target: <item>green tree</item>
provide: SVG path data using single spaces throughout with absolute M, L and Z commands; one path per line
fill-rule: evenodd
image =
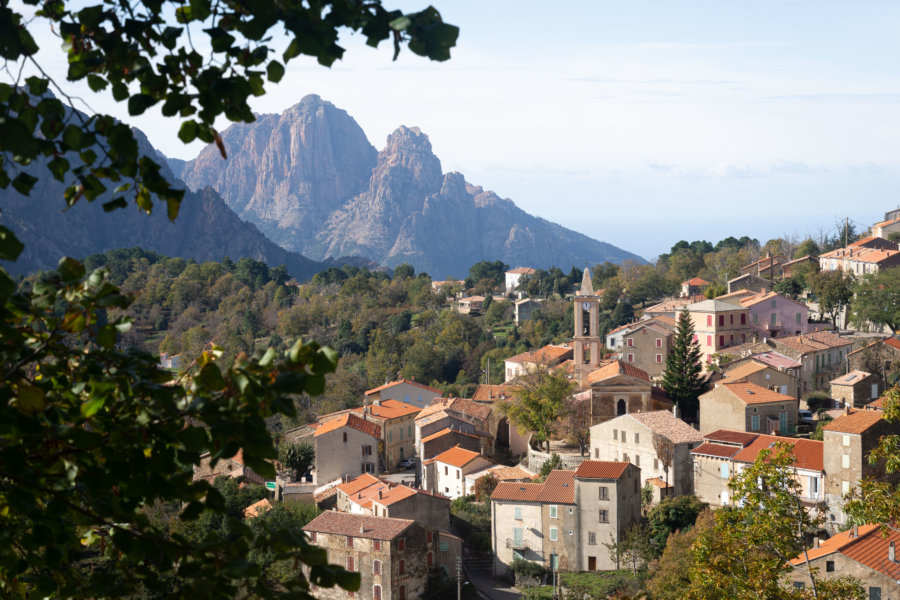
M 679 408 L 684 416 L 696 416 L 699 406 L 699 397 L 708 387 L 702 376 L 701 353 L 699 345 L 694 339 L 694 327 L 690 315 L 685 309 L 680 314 L 672 348 L 666 360 L 666 367 L 663 377 L 662 386 L 668 395 Z
M 414 277 L 415 273 L 415 268 L 408 263 L 403 263 L 394 268 L 393 273 L 393 278 L 402 280 L 407 279 Z
M 634 313 L 633 308 L 629 299 L 625 298 L 618 301 L 610 317 L 610 326 L 613 328 L 630 323 L 634 320 Z
M 820 250 L 817 244 L 811 239 L 807 239 L 800 242 L 794 252 L 793 258 L 796 259 L 807 256 L 816 257 L 820 254 Z
M 892 332 L 900 328 L 900 269 L 895 267 L 882 270 L 875 274 L 864 275 L 856 281 L 854 286 L 855 296 L 853 306 L 853 321 L 859 326 L 869 323 L 888 327 Z
M 293 471 L 295 477 L 298 478 L 311 469 L 315 461 L 315 447 L 313 443 L 307 439 L 298 443 L 292 443 L 284 441 L 279 444 L 278 449 L 278 461 L 285 467 Z
M 803 291 L 804 287 L 801 282 L 794 278 L 784 278 L 776 283 L 773 287 L 773 291 L 774 291 L 792 299 L 797 299 Z
M 474 488 L 474 494 L 477 501 L 482 502 L 489 502 L 491 495 L 499 483 L 497 477 L 490 473 L 476 480 Z
M 565 400 L 572 392 L 574 385 L 562 372 L 552 372 L 543 367 L 520 377 L 513 391 L 516 401 L 501 404 L 501 408 L 506 414 L 513 425 L 521 432 L 531 431 L 534 440 L 539 443 L 545 443 L 548 451 L 551 432 L 555 423 L 559 420 Z
M 819 312 L 824 316 L 831 318 L 832 324 L 836 326 L 837 317 L 850 302 L 853 297 L 853 274 L 845 274 L 841 269 L 832 271 L 823 271 L 810 275 L 809 284 L 816 296 L 819 304 Z
M 676 531 L 670 534 L 665 543 L 664 549 L 658 563 L 646 585 L 646 590 L 654 600 L 683 600 L 686 589 L 691 585 L 690 573 L 694 565 L 694 555 L 691 549 L 698 536 L 703 532 L 710 530 L 714 526 L 715 518 L 712 511 L 706 510 L 698 516 L 696 523 L 693 527 Z
M 779 441 L 773 449 L 763 449 L 751 466 L 735 475 L 729 483 L 733 504 L 716 511 L 714 527 L 700 533 L 692 547 L 694 560 L 690 573 L 690 585 L 684 597 L 700 599 L 801 598 L 862 598 L 862 588 L 850 578 L 820 580 L 809 567 L 793 567 L 789 561 L 805 553 L 805 540 L 821 526 L 821 517 L 813 517 L 800 502 L 801 486 L 794 472 L 794 457 L 790 445 Z M 803 572 L 811 585 L 801 589 L 785 584 L 785 577 L 795 568 Z
M 657 551 L 661 553 L 670 535 L 680 530 L 688 529 L 693 526 L 701 512 L 709 506 L 694 496 L 685 495 L 665 499 L 651 509 L 647 516 L 647 523 Z
M 486 261 L 480 261 L 471 266 L 469 270 L 469 276 L 466 280 L 466 286 L 470 288 L 474 287 L 480 282 L 486 279 L 491 281 L 491 287 L 501 287 L 505 282 L 505 272 L 510 269 L 508 265 L 499 260 L 494 262 Z

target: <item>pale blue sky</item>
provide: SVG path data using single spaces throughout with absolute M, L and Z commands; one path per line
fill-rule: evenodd
M 716 240 L 746 234 L 764 241 L 779 234 L 809 234 L 846 216 L 863 225 L 879 220 L 885 210 L 900 205 L 900 2 L 707 1 L 611 2 L 434 1 L 446 21 L 459 25 L 462 31 L 451 62 L 431 63 L 405 52 L 395 64 L 387 45 L 376 51 L 348 36 L 346 60 L 327 70 L 309 61 L 292 61 L 283 82 L 253 104 L 257 112 L 280 112 L 308 93 L 317 93 L 354 116 L 377 149 L 397 125 L 419 126 L 428 134 L 445 171 L 458 170 L 471 182 L 510 198 L 527 211 L 652 259 L 680 238 Z M 169 155 L 191 159 L 199 148 L 182 146 L 175 135 L 177 128 L 154 115 L 128 119 L 124 106 L 98 99 L 91 103 L 145 129 L 154 144 Z M 403 2 L 405 8 L 423 7 L 425 3 Z

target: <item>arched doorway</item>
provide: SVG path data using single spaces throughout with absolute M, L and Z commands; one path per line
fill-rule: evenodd
M 503 417 L 498 423 L 495 438 L 495 445 L 498 447 L 502 447 L 509 448 L 509 423 L 507 417 Z
M 616 415 L 624 415 L 627 411 L 627 407 L 625 399 L 620 398 L 617 402 L 617 408 Z

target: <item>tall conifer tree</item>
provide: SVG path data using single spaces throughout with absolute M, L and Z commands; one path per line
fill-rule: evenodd
M 694 339 L 694 327 L 687 310 L 682 310 L 679 319 L 672 349 L 668 356 L 662 386 L 671 399 L 675 402 L 683 416 L 697 416 L 699 405 L 698 397 L 707 390 L 707 385 L 702 376 L 701 353 L 699 345 Z

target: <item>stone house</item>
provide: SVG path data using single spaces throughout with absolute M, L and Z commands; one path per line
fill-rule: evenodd
M 648 374 L 650 378 L 655 380 L 661 378 L 664 371 L 667 359 L 673 343 L 676 327 L 674 323 L 668 323 L 661 318 L 638 322 L 632 330 L 626 334 L 621 354 L 622 358 L 628 363 L 636 366 Z
M 731 493 L 727 486 L 731 478 L 754 462 L 762 450 L 771 448 L 780 441 L 789 446 L 794 458 L 793 469 L 795 478 L 800 486 L 800 501 L 811 511 L 818 511 L 825 501 L 823 486 L 825 477 L 824 456 L 824 442 L 813 440 L 721 430 L 704 435 L 704 443 L 691 451 L 694 473 L 694 492 L 697 497 L 713 506 L 723 506 L 731 503 Z
M 390 471 L 398 468 L 400 462 L 409 457 L 415 455 L 415 424 L 414 419 L 421 409 L 417 407 L 398 400 L 390 399 L 386 400 L 377 400 L 371 405 L 367 404 L 352 410 L 359 415 L 365 414 L 368 419 L 380 425 L 381 429 L 382 454 L 386 470 Z
M 365 392 L 365 403 L 374 404 L 379 400 L 398 400 L 421 409 L 431 404 L 433 400 L 441 395 L 441 391 L 412 380 L 401 379 L 369 390 Z
M 479 471 L 496 464 L 491 460 L 478 453 L 457 446 L 423 462 L 423 488 L 429 491 L 442 494 L 451 498 L 456 498 L 470 494 L 473 491 L 466 486 L 465 475 Z
M 853 345 L 852 341 L 830 332 L 819 331 L 795 336 L 775 338 L 767 341 L 778 352 L 801 363 L 800 378 L 798 384 L 801 397 L 810 391 L 827 389 L 829 380 L 844 372 L 845 360 Z
M 691 304 L 686 307 L 693 322 L 695 331 L 694 340 L 699 344 L 702 355 L 701 360 L 707 363 L 713 362 L 713 355 L 725 348 L 745 343 L 751 334 L 751 330 L 748 324 L 748 309 L 730 302 L 714 299 Z
M 749 310 L 748 320 L 752 331 L 757 338 L 777 337 L 781 335 L 799 335 L 808 332 L 808 316 L 809 310 L 805 304 L 794 300 L 775 292 L 766 292 L 745 298 L 739 301 L 741 305 Z
M 218 477 L 226 477 L 243 479 L 261 485 L 265 483 L 265 479 L 261 476 L 254 472 L 251 468 L 244 464 L 242 450 L 239 450 L 232 458 L 225 458 L 218 460 L 213 467 L 210 452 L 205 453 L 200 456 L 200 464 L 194 467 L 193 481 L 203 479 L 211 483 Z
M 438 398 L 416 416 L 414 429 L 417 454 L 423 459 L 428 459 L 435 455 L 427 456 L 423 444 L 423 440 L 446 429 L 453 431 L 478 435 L 480 445 L 477 450 L 486 454 L 493 454 L 493 437 L 490 432 L 493 404 L 476 402 L 470 399 L 456 398 Z M 471 444 L 471 439 L 468 438 L 460 443 L 467 447 Z M 435 437 L 429 441 L 434 442 Z
M 553 470 L 544 483 L 500 483 L 491 497 L 492 517 L 491 532 L 495 574 L 506 572 L 515 557 L 538 562 L 550 568 L 554 565 L 565 571 L 607 570 L 616 568 L 604 544 L 611 539 L 620 540 L 624 534 L 640 517 L 640 469 L 627 462 L 584 461 L 576 471 Z
M 477 296 L 469 296 L 461 298 L 457 301 L 457 311 L 461 314 L 478 314 L 482 312 L 483 306 L 485 301 L 485 297 L 476 295 Z
M 781 267 L 785 261 L 784 257 L 780 255 L 772 256 L 768 254 L 766 256 L 741 268 L 742 274 L 751 274 L 761 278 L 772 280 L 780 279 L 782 275 L 782 271 Z
M 861 585 L 866 598 L 873 600 L 900 600 L 900 556 L 896 553 L 900 542 L 900 533 L 893 529 L 888 530 L 888 534 L 883 536 L 880 525 L 868 524 L 838 533 L 790 561 L 795 568 L 788 577 L 795 587 L 802 588 L 810 585 L 806 561 L 810 561 L 808 567 L 816 570 L 817 577 L 827 579 L 849 576 L 857 580 Z
M 667 490 L 671 486 L 671 495 L 693 494 L 693 470 L 691 464 L 691 450 L 703 442 L 703 436 L 691 426 L 676 417 L 669 411 L 653 411 L 626 414 L 593 426 L 590 431 L 590 457 L 596 460 L 609 460 L 629 462 L 640 468 L 644 482 L 658 478 Z
M 847 369 L 852 370 L 860 370 L 880 375 L 884 381 L 893 382 L 900 368 L 900 340 L 890 337 L 885 339 L 873 342 L 864 347 L 847 354 Z
M 700 295 L 710 286 L 710 282 L 698 277 L 695 277 L 681 283 L 681 297 L 691 298 L 695 296 Z
M 824 488 L 826 502 L 828 506 L 827 525 L 831 531 L 839 530 L 848 521 L 842 509 L 844 496 L 852 491 L 857 490 L 861 480 L 868 477 L 881 478 L 889 477 L 891 481 L 897 481 L 897 474 L 887 475 L 883 464 L 871 465 L 868 460 L 868 455 L 878 444 L 882 435 L 900 433 L 900 425 L 884 420 L 882 410 L 859 410 L 852 411 L 834 420 L 823 428 L 823 439 L 825 446 L 825 468 L 827 475 Z
M 325 600 L 343 600 L 352 594 L 363 600 L 406 600 L 420 597 L 430 570 L 437 567 L 455 571 L 455 559 L 462 554 L 460 538 L 436 530 L 409 519 L 402 519 L 326 511 L 303 527 L 310 543 L 326 550 L 328 563 L 340 565 L 360 575 L 361 583 L 358 593 L 350 593 L 338 587 L 322 588 L 311 586 L 312 596 Z
M 893 249 L 885 249 L 851 245 L 845 248 L 840 248 L 819 256 L 820 271 L 830 271 L 841 270 L 847 273 L 851 273 L 857 276 L 865 274 L 874 274 L 884 269 L 900 265 L 900 252 L 895 245 Z
M 422 438 L 420 446 L 419 460 L 423 463 L 439 454 L 456 446 L 479 453 L 484 453 L 486 447 L 489 447 L 489 442 L 484 439 L 486 436 L 450 428 L 445 428 L 435 433 Z
M 644 309 L 643 314 L 644 318 L 649 318 L 655 316 L 665 316 L 673 319 L 677 319 L 680 312 L 684 307 L 694 302 L 692 298 L 674 298 L 676 299 L 665 300 L 657 304 Z
M 352 480 L 337 486 L 336 508 L 343 512 L 404 519 L 411 519 L 428 526 L 443 531 L 449 531 L 449 498 L 444 496 L 379 479 L 367 474 L 363 474 Z
M 726 383 L 751 383 L 798 399 L 798 384 L 797 377 L 790 372 L 781 370 L 754 358 L 734 364 L 730 363 L 726 365 L 722 381 Z
M 728 295 L 738 291 L 745 291 L 749 293 L 756 292 L 754 293 L 768 292 L 772 290 L 773 285 L 771 281 L 749 273 L 743 274 L 728 281 L 727 284 Z
M 315 481 L 319 486 L 344 477 L 354 477 L 362 473 L 377 475 L 384 470 L 383 463 L 379 447 L 381 436 L 381 426 L 368 418 L 365 414 L 359 415 L 352 412 L 347 412 L 323 423 L 317 428 L 314 436 L 316 453 L 315 466 Z
M 465 476 L 467 489 L 473 490 L 478 480 L 486 476 L 490 476 L 494 478 L 499 482 L 518 482 L 531 483 L 537 476 L 517 466 L 509 466 L 498 464 L 479 471 L 472 472 Z
M 534 268 L 524 267 L 517 267 L 505 272 L 505 289 L 507 293 L 515 292 L 522 281 L 522 277 L 527 277 L 535 274 L 536 270 Z
M 801 273 L 804 268 L 818 268 L 818 261 L 817 257 L 807 255 L 787 262 L 782 265 L 782 272 L 785 279 L 794 277 Z
M 854 370 L 830 381 L 831 397 L 842 406 L 859 408 L 880 397 L 881 393 L 885 391 L 882 379 L 879 375 L 858 370 Z
M 618 360 L 614 360 L 589 374 L 587 380 L 589 388 L 579 396 L 580 402 L 589 402 L 587 409 L 580 411 L 585 414 L 588 427 L 620 415 L 655 410 L 671 410 L 672 404 L 659 389 L 653 386 L 647 373 L 634 365 Z
M 566 360 L 573 358 L 573 349 L 567 346 L 557 345 L 548 345 L 536 350 L 530 351 L 505 359 L 505 382 L 512 381 L 518 377 L 534 371 L 541 367 L 546 368 L 554 367 Z
M 625 342 L 625 337 L 633 330 L 641 324 L 638 320 L 634 322 L 619 326 L 609 331 L 605 337 L 605 344 L 607 349 L 612 350 L 620 351 L 623 349 Z
M 756 433 L 777 432 L 784 435 L 795 433 L 798 416 L 798 399 L 751 383 L 738 382 L 734 383 L 721 382 L 715 384 L 714 388 L 699 397 L 700 411 L 700 433 L 705 434 L 721 429 Z
M 514 322 L 518 325 L 523 321 L 531 319 L 536 311 L 540 308 L 541 302 L 537 300 L 527 298 L 525 299 L 521 299 L 514 302 Z

